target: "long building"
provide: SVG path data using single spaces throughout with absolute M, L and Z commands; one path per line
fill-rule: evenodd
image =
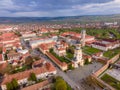
M 99 49 L 103 51 L 106 51 L 114 49 L 120 47 L 120 41 L 119 40 L 105 39 L 101 40 L 103 41 L 98 41 L 91 44 L 92 46 L 93 47 Z
M 48 76 L 49 75 L 58 73 L 57 72 L 55 68 L 52 64 L 47 62 L 43 60 L 40 60 L 33 63 L 33 69 L 22 72 L 17 73 L 15 74 L 5 75 L 3 80 L 1 84 L 1 89 L 3 90 L 7 90 L 6 84 L 9 83 L 14 79 L 16 79 L 19 85 L 20 85 L 24 84 L 28 82 L 28 79 L 31 73 L 35 73 L 35 74 L 38 80 L 39 79 L 44 78 Z
M 33 39 L 35 38 L 29 40 L 30 45 L 32 48 L 36 48 L 37 47 L 41 44 L 47 43 L 56 42 L 56 40 L 59 38 L 56 36 L 51 37 L 49 38 L 50 37 L 42 38 L 37 38 Z

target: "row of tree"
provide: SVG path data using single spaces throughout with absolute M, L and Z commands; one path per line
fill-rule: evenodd
M 109 38 L 111 35 L 109 34 L 112 34 L 114 39 L 120 39 L 120 31 L 116 29 L 112 28 L 104 28 L 100 29 L 96 28 L 85 28 L 86 31 L 88 35 L 96 36 L 97 38 L 101 39 L 105 38 Z M 74 31 L 75 32 L 80 33 L 82 29 L 83 31 L 83 28 L 82 28 L 74 28 L 70 29 L 60 29 L 59 32 L 60 34 L 64 32 Z
M 56 77 L 54 85 L 54 90 L 72 90 L 72 88 L 60 77 Z
M 28 79 L 30 81 L 37 81 L 37 77 L 36 77 L 35 73 L 31 73 Z
M 20 87 L 17 80 L 16 79 L 12 79 L 12 81 L 7 83 L 6 86 L 7 86 L 7 90 L 16 90 L 20 88 Z M 35 74 L 36 73 L 31 73 L 28 79 L 28 81 L 33 81 L 37 82 L 37 78 Z
M 11 80 L 13 81 L 7 83 L 6 86 L 7 86 L 7 90 L 17 90 L 19 87 L 19 85 L 16 79 Z

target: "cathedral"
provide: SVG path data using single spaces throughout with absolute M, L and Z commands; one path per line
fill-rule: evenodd
M 80 66 L 84 66 L 84 62 L 85 63 L 83 58 L 82 55 L 83 55 L 82 52 L 82 48 L 80 47 L 85 46 L 85 37 L 86 31 L 84 30 L 81 32 L 82 36 L 81 34 L 81 39 L 77 41 L 75 47 L 74 56 L 73 61 L 75 69 L 76 68 Z
M 78 41 L 76 44 L 76 48 L 75 49 L 73 62 L 74 64 L 75 69 L 76 68 L 80 66 L 83 66 L 84 65 L 84 61 L 82 57 L 82 52 L 81 45 Z

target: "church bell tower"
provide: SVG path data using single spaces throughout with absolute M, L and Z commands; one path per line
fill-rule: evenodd
M 82 57 L 82 52 L 80 40 L 78 41 L 77 41 L 75 50 L 74 54 L 74 58 L 73 61 L 76 68 L 80 66 L 78 65 L 83 66 L 84 65 L 84 61 Z

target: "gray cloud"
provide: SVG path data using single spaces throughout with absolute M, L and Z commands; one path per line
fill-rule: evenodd
M 84 15 L 101 14 L 109 14 L 120 13 L 118 10 L 120 9 L 120 0 L 0 0 L 0 16 L 8 16 L 13 17 L 24 16 L 28 17 L 32 16 L 37 17 L 56 16 L 67 16 L 80 15 Z

